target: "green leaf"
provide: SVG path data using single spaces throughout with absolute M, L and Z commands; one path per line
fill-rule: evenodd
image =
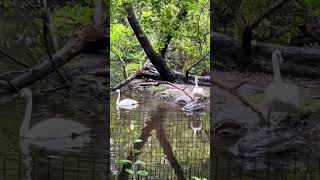
M 197 180 L 202 180 L 200 178 L 196 177 L 192 177 L 192 179 Z
M 126 172 L 133 175 L 134 174 L 132 169 L 125 169 Z
M 145 166 L 145 162 L 141 161 L 142 160 L 138 160 L 133 164 L 136 165 L 140 165 Z
M 133 142 L 138 143 L 143 141 L 141 139 L 137 139 Z
M 123 164 L 127 164 L 126 163 L 132 164 L 132 161 L 124 159 L 125 160 L 119 160 L 119 163 Z
M 145 176 L 143 177 L 148 176 L 148 172 L 143 170 L 142 171 L 138 171 L 137 174 L 140 176 Z
M 136 149 L 132 149 L 131 151 L 133 155 L 134 155 L 140 152 L 140 151 Z
M 132 122 L 130 125 L 130 129 L 131 131 L 135 129 L 135 126 Z

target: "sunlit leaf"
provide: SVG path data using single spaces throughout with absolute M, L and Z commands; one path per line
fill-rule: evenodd
M 128 163 L 131 164 L 132 164 L 132 161 L 124 159 L 123 160 L 119 160 L 119 163 L 124 164 Z
M 145 166 L 145 162 L 141 161 L 142 160 L 137 160 L 134 164 L 134 165 L 138 165 Z
M 137 139 L 136 138 L 135 143 L 143 142 L 141 139 Z
M 133 175 L 134 173 L 132 169 L 125 169 L 126 172 Z
M 136 173 L 140 176 L 145 176 L 143 177 L 148 176 L 148 172 L 146 171 L 139 171 Z

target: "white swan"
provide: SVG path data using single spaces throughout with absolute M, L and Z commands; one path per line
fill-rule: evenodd
M 266 88 L 264 102 L 265 106 L 268 108 L 267 113 L 267 118 L 268 128 L 269 126 L 269 120 L 271 111 L 278 112 L 291 112 L 297 110 L 298 105 L 299 101 L 299 91 L 298 87 L 292 84 L 284 83 L 282 82 L 281 77 L 279 63 L 283 62 L 283 59 L 279 50 L 275 50 L 272 55 L 272 59 L 273 69 L 274 79 L 272 83 Z
M 129 110 L 131 109 L 134 109 L 138 107 L 138 102 L 132 99 L 124 99 L 120 101 L 120 90 L 118 89 L 115 91 L 118 92 L 118 95 L 116 103 L 117 109 L 118 107 Z
M 192 127 L 193 132 L 193 136 L 196 136 L 197 132 L 201 130 L 202 129 L 202 125 L 201 121 L 191 121 L 190 124 L 191 129 Z
M 90 129 L 81 124 L 80 123 L 62 119 L 60 118 L 52 118 L 44 121 L 37 124 L 33 127 L 29 129 L 29 125 L 31 120 L 32 108 L 32 93 L 30 89 L 29 88 L 25 88 L 21 90 L 19 94 L 21 98 L 25 98 L 27 102 L 25 114 L 22 125 L 21 124 L 19 135 L 20 133 L 20 137 L 27 138 L 34 138 L 38 139 L 49 138 L 59 138 L 70 137 L 73 139 L 79 136 L 83 133 L 89 131 Z
M 203 88 L 199 87 L 198 86 L 198 77 L 195 77 L 195 83 L 196 87 L 193 89 L 192 93 L 193 97 L 198 98 L 200 98 L 204 96 L 203 92 Z

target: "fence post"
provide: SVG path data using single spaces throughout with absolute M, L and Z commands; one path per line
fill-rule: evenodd
M 18 159 L 18 180 L 20 180 L 20 176 L 21 166 L 21 154 L 19 154 Z
M 3 180 L 5 180 L 6 174 L 6 156 L 4 153 L 3 158 Z
M 51 165 L 50 157 L 49 158 L 49 155 L 47 159 L 48 163 L 47 167 L 48 166 L 47 172 L 47 176 L 48 180 L 50 180 L 50 163 Z

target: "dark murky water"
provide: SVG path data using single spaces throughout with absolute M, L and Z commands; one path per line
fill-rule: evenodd
M 104 102 L 98 103 L 91 99 L 70 98 L 66 96 L 52 95 L 45 96 L 35 93 L 33 100 L 33 108 L 31 121 L 29 127 L 30 130 L 36 125 L 43 123 L 51 118 L 61 118 L 67 121 L 71 121 L 80 123 L 91 130 L 81 136 L 73 138 L 54 138 L 46 139 L 27 139 L 19 138 L 19 131 L 24 115 L 26 103 L 25 100 L 17 100 L 13 101 L 10 97 L 1 97 L 0 115 L 1 117 L 0 135 L 1 159 L 2 164 L 1 168 L 11 169 L 11 176 L 8 170 L 6 172 L 7 175 L 0 171 L 5 179 L 15 179 L 18 175 L 30 180 L 32 172 L 36 171 L 35 177 L 43 179 L 48 179 L 48 166 L 52 166 L 50 171 L 53 171 L 50 178 L 54 179 L 54 176 L 61 177 L 61 173 L 56 174 L 57 169 L 65 168 L 66 172 L 71 172 L 76 173 L 78 156 L 83 159 L 79 161 L 88 161 L 84 168 L 93 168 L 90 166 L 88 167 L 88 162 L 100 161 L 105 162 L 107 149 L 105 140 L 106 120 L 104 114 L 106 106 Z M 61 125 L 57 124 L 55 130 L 57 134 L 71 130 Z M 65 175 L 66 180 L 77 176 Z M 100 168 L 102 168 L 102 164 L 96 163 Z M 47 132 L 53 127 L 47 127 Z M 24 169 L 29 169 L 29 171 L 24 171 Z M 97 170 L 90 169 L 92 172 Z M 46 167 L 45 170 L 40 168 Z M 19 158 L 21 162 L 18 164 Z M 17 171 L 20 167 L 21 171 Z M 102 180 L 104 177 L 100 175 Z
M 211 139 L 215 151 L 214 156 L 215 156 L 212 169 L 214 172 L 214 178 L 218 180 L 223 179 L 240 179 L 244 180 L 255 179 L 286 179 L 290 180 L 315 179 L 319 179 L 320 175 L 319 167 L 319 136 L 314 134 L 311 139 L 306 138 L 305 145 L 316 149 L 308 154 L 300 154 L 296 156 L 289 156 L 289 152 L 278 156 L 273 156 L 271 157 L 262 155 L 256 158 L 235 157 L 229 150 L 237 141 L 241 137 L 237 136 L 223 136 L 217 135 Z M 217 122 L 228 119 L 235 119 L 247 124 L 250 127 L 256 128 L 259 121 L 257 115 L 244 106 L 235 98 L 217 88 L 213 90 L 215 105 L 213 122 Z M 314 98 L 319 96 L 319 81 L 313 81 L 291 80 L 290 81 L 299 86 L 301 94 L 301 100 L 300 107 L 305 110 L 317 112 L 319 115 L 320 111 L 319 100 Z M 264 94 L 264 88 L 269 81 L 258 77 L 252 80 L 247 84 L 241 87 L 239 91 L 243 95 L 255 103 L 260 107 Z M 225 77 L 221 74 L 219 78 L 224 80 L 230 84 L 236 84 L 240 81 L 235 78 L 231 80 L 227 77 L 228 73 L 224 73 Z M 318 118 L 312 119 L 319 124 Z M 255 79 L 259 83 L 252 83 Z

